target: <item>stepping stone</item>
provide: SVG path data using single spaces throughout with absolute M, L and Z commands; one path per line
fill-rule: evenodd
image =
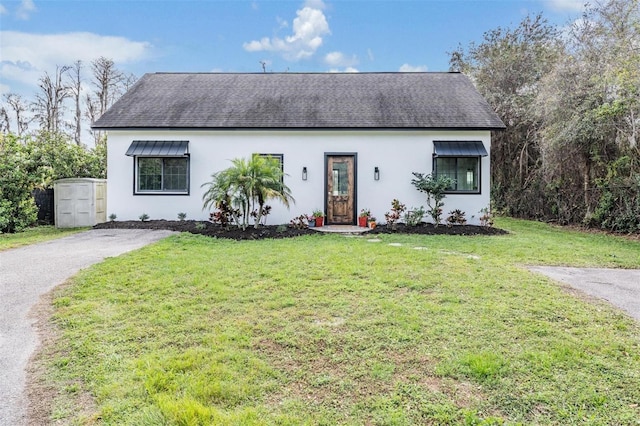
M 379 239 L 369 239 L 366 241 L 373 243 L 381 242 L 383 240 Z
M 400 243 L 390 243 L 387 245 L 397 247 L 402 246 L 402 244 Z

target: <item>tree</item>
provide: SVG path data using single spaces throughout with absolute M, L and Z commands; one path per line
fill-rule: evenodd
M 101 56 L 92 62 L 91 66 L 93 75 L 93 82 L 96 88 L 95 95 L 96 93 L 98 104 L 98 108 L 97 112 L 102 115 L 114 101 L 118 95 L 119 87 L 124 78 L 121 72 L 116 68 L 113 60 Z
M 11 129 L 10 121 L 9 116 L 7 110 L 4 106 L 0 106 L 0 133 L 10 133 Z
M 28 127 L 28 122 L 25 116 L 27 109 L 27 105 L 20 95 L 13 93 L 8 93 L 3 96 L 7 105 L 8 105 L 15 119 L 16 127 L 16 134 L 21 137 Z M 10 123 L 9 110 L 3 107 L 5 111 L 5 117 L 4 117 L 6 133 L 11 132 Z
M 117 69 L 113 60 L 103 57 L 99 57 L 91 63 L 93 92 L 88 94 L 85 99 L 87 107 L 87 111 L 86 116 L 92 123 L 98 119 L 119 97 L 135 83 L 136 77 L 132 74 L 126 75 L 121 71 Z M 94 131 L 93 133 L 96 145 L 102 142 L 103 131 Z
M 246 229 L 251 212 L 255 212 L 255 218 L 254 227 L 258 228 L 264 209 L 265 203 L 270 199 L 280 200 L 287 208 L 294 201 L 289 188 L 282 183 L 283 174 L 278 159 L 255 154 L 248 160 L 242 158 L 232 159 L 232 167 L 212 175 L 212 180 L 202 185 L 202 187 L 208 187 L 203 196 L 203 208 L 219 208 L 223 206 L 234 206 L 239 213 L 232 209 L 233 219 L 240 228 Z
M 596 3 L 586 11 L 582 20 L 572 26 L 567 38 L 567 52 L 544 79 L 544 90 L 540 92 L 537 101 L 538 115 L 544 118 L 543 132 L 544 170 L 547 182 L 560 189 L 557 204 L 564 221 L 592 221 L 594 210 L 602 198 L 602 190 L 609 186 L 603 182 L 611 179 L 612 166 L 622 157 L 628 157 L 630 161 L 624 168 L 614 167 L 617 171 L 627 173 L 628 198 L 637 197 L 634 188 L 635 177 L 640 174 L 640 153 L 637 140 L 640 127 L 640 17 L 640 2 L 636 0 L 610 0 Z M 598 216 L 602 218 L 601 207 Z
M 36 101 L 31 105 L 36 117 L 42 129 L 51 133 L 56 133 L 61 130 L 64 106 L 63 103 L 70 95 L 69 87 L 63 81 L 63 76 L 68 70 L 69 66 L 57 66 L 53 78 L 46 71 L 39 81 L 40 92 L 36 94 Z
M 75 103 L 74 116 L 74 122 L 73 126 L 74 132 L 74 140 L 77 145 L 81 145 L 82 114 L 81 106 L 82 84 L 81 74 L 82 66 L 82 61 L 79 60 L 75 61 L 73 66 L 68 69 L 68 74 L 70 80 L 68 86 Z
M 485 33 L 481 44 L 471 44 L 467 52 L 461 47 L 451 53 L 450 63 L 451 69 L 467 73 L 474 82 L 478 90 L 488 101 L 507 126 L 506 130 L 493 135 L 491 155 L 492 171 L 492 196 L 494 204 L 501 210 L 517 215 L 524 215 L 543 208 L 537 205 L 541 200 L 538 169 L 541 155 L 539 130 L 541 125 L 539 117 L 534 114 L 534 102 L 541 87 L 541 79 L 549 73 L 562 51 L 558 31 L 540 15 L 525 17 L 515 29 L 498 28 Z

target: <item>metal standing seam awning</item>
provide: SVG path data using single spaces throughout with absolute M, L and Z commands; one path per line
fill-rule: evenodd
M 489 155 L 481 141 L 434 141 L 434 157 L 476 157 L 480 156 L 482 157 Z
M 132 142 L 126 153 L 127 156 L 184 156 L 189 154 L 188 147 L 189 141 L 165 141 L 138 140 Z

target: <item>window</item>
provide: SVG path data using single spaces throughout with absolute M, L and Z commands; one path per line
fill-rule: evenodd
M 188 193 L 189 189 L 188 183 L 189 179 L 188 173 L 189 167 L 189 162 L 188 157 L 136 157 L 137 165 L 137 178 L 136 193 Z
M 434 170 L 437 177 L 444 176 L 448 177 L 454 180 L 454 185 L 448 189 L 452 192 L 480 192 L 479 179 L 479 169 L 480 157 L 436 157 L 434 163 Z
M 189 141 L 178 141 L 136 140 L 131 143 L 125 155 L 129 156 L 134 158 L 134 194 L 189 194 Z
M 436 177 L 445 176 L 455 181 L 449 189 L 450 192 L 480 193 L 480 163 L 481 157 L 489 156 L 481 141 L 434 141 L 434 154 L 433 169 Z

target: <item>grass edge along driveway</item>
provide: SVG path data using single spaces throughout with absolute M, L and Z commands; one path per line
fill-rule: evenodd
M 56 228 L 53 226 L 37 226 L 15 233 L 0 233 L 0 251 L 16 248 L 32 244 L 40 243 L 54 239 L 61 238 L 80 232 L 84 231 L 91 228 Z
M 537 223 L 503 219 L 497 224 L 512 233 L 501 237 L 461 237 L 382 235 L 379 242 L 369 242 L 367 237 L 313 236 L 289 240 L 234 242 L 181 234 L 128 255 L 108 260 L 81 274 L 55 294 L 53 323 L 61 337 L 37 358 L 47 371 L 39 380 L 57 389 L 51 418 L 74 424 L 361 424 L 384 425 L 437 424 L 636 424 L 640 418 L 640 327 L 625 315 L 603 303 L 587 299 L 519 266 L 532 264 L 640 268 L 640 243 L 622 238 L 564 230 Z

